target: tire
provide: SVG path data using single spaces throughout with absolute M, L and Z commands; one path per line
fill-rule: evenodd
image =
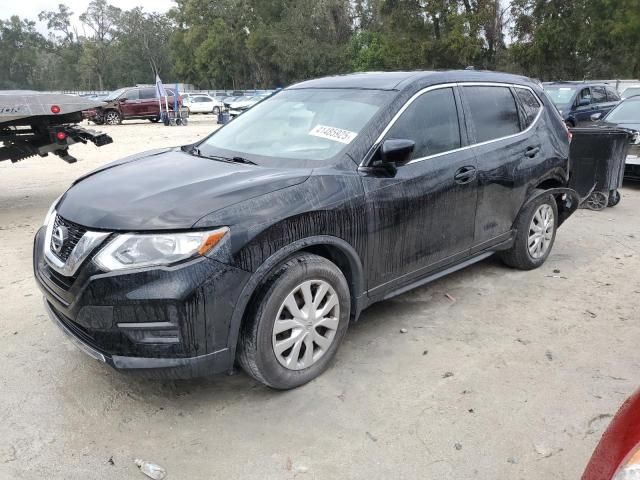
M 620 201 L 621 200 L 621 196 L 618 190 L 611 190 L 609 196 L 607 204 L 608 207 L 613 207 L 617 205 Z
M 216 115 L 216 116 L 220 114 L 220 107 L 216 106 L 214 106 L 212 112 L 212 114 Z
M 104 123 L 108 125 L 117 125 L 121 124 L 122 120 L 122 118 L 119 112 L 115 110 L 109 110 L 105 112 L 104 117 Z
M 249 308 L 240 333 L 238 348 L 238 360 L 243 369 L 255 379 L 273 388 L 285 390 L 300 386 L 319 376 L 329 365 L 346 333 L 350 317 L 350 291 L 344 275 L 336 265 L 322 257 L 307 253 L 299 253 L 280 264 L 266 279 Z M 317 311 L 323 316 L 316 321 L 305 316 L 304 311 L 309 313 L 304 299 L 305 290 L 313 301 L 320 301 Z M 286 304 L 299 308 L 296 316 Z M 326 313 L 321 311 L 330 307 Z
M 608 206 L 609 198 L 607 194 L 603 192 L 598 191 L 594 191 L 583 203 L 584 206 L 589 209 L 595 211 L 599 211 L 604 209 Z
M 155 117 L 153 118 L 149 118 L 148 120 L 153 123 L 158 123 L 160 121 L 160 117 Z
M 511 267 L 523 270 L 530 270 L 540 267 L 546 260 L 552 249 L 555 239 L 558 221 L 558 211 L 555 199 L 552 194 L 542 195 L 526 205 L 519 215 L 515 225 L 516 231 L 516 236 L 514 244 L 510 249 L 500 253 L 500 257 L 505 264 Z M 545 214 L 552 215 L 550 224 L 545 223 Z M 540 233 L 533 230 L 534 224 L 543 229 Z M 538 235 L 537 244 L 534 239 Z M 537 189 L 534 193 L 541 192 Z M 539 220 L 543 220 L 542 225 Z

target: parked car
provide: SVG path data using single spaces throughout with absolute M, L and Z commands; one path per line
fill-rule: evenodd
M 592 114 L 597 113 L 605 114 L 610 110 L 620 101 L 620 97 L 614 88 L 608 85 L 602 84 L 598 84 L 566 82 L 557 82 L 544 84 L 544 88 L 545 92 L 556 106 L 560 112 L 566 124 L 570 127 L 574 127 L 591 122 L 590 118 Z
M 539 85 L 521 76 L 475 71 L 362 73 L 307 81 L 282 90 L 195 144 L 142 153 L 111 163 L 77 180 L 51 207 L 34 243 L 34 271 L 52 320 L 87 354 L 118 369 L 157 372 L 166 376 L 191 376 L 230 371 L 236 359 L 251 376 L 273 388 L 288 389 L 309 382 L 329 366 L 352 320 L 356 321 L 364 308 L 498 253 L 507 265 L 524 270 L 540 267 L 550 254 L 558 227 L 578 207 L 579 195 L 568 186 L 569 131 Z
M 597 125 L 626 128 L 631 130 L 640 131 L 640 96 L 636 97 L 632 96 L 622 101 L 610 112 L 603 116 L 599 113 L 592 114 L 591 118 Z M 638 143 L 639 139 L 637 138 L 630 147 L 625 162 L 625 177 L 634 180 L 640 180 L 640 146 Z
M 640 95 L 640 85 L 630 85 L 632 86 L 628 86 L 622 91 L 620 95 L 622 99 L 630 98 L 631 97 Z
M 120 124 L 123 120 L 136 119 L 147 119 L 153 122 L 158 122 L 160 119 L 160 109 L 159 100 L 156 96 L 156 92 L 154 87 L 133 87 L 129 88 L 124 88 L 114 91 L 102 100 L 107 103 L 104 107 L 86 110 L 83 114 L 85 118 L 99 125 L 104 124 L 115 125 Z M 173 110 L 174 106 L 174 90 L 166 88 L 168 96 L 167 101 L 169 110 Z M 165 99 L 162 99 L 163 105 L 163 109 L 166 108 Z
M 640 478 L 640 390 L 638 390 L 625 401 L 611 421 L 608 427 L 602 436 L 581 478 L 583 480 L 636 480 Z
M 230 117 L 235 117 L 241 114 L 265 98 L 262 96 L 254 95 L 256 96 L 245 96 L 237 98 L 230 102 L 225 102 L 225 107 L 227 107 L 229 111 Z
M 207 95 L 190 95 L 189 97 L 183 100 L 183 105 L 188 109 L 189 113 L 211 113 L 218 115 L 224 107 L 223 103 Z

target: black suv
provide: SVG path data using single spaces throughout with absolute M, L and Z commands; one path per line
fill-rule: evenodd
M 603 116 L 619 103 L 620 97 L 614 87 L 604 84 L 593 84 L 582 82 L 556 82 L 544 84 L 544 89 L 546 93 L 557 107 L 568 127 L 576 127 L 582 124 L 591 124 L 591 115 L 598 114 Z
M 52 320 L 87 354 L 118 369 L 154 371 L 173 376 L 190 376 L 229 371 L 236 360 L 251 376 L 275 388 L 292 388 L 311 380 L 327 368 L 350 324 L 368 306 L 498 253 L 507 265 L 522 269 L 538 268 L 548 257 L 559 225 L 577 208 L 578 194 L 567 186 L 569 135 L 559 115 L 538 85 L 523 77 L 485 72 L 453 71 L 354 74 L 307 81 L 288 88 L 261 103 L 196 144 L 147 152 L 109 164 L 77 180 L 52 206 L 34 241 L 34 270 Z

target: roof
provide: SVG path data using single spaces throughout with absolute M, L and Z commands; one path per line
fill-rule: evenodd
M 461 81 L 480 81 L 514 83 L 532 83 L 530 79 L 526 77 L 504 73 L 473 70 L 445 70 L 443 71 L 408 71 L 386 72 L 365 72 L 325 77 L 301 82 L 288 87 L 288 89 L 319 88 L 369 89 L 388 90 L 400 90 L 416 82 L 423 84 L 434 84 Z
M 599 81 L 556 81 L 554 82 L 544 82 L 543 86 L 577 86 L 575 87 L 582 86 L 612 86 L 611 84 Z

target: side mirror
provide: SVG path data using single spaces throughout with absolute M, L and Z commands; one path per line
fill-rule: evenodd
M 411 155 L 415 147 L 415 142 L 407 139 L 389 139 L 384 141 L 381 147 L 381 158 L 383 162 L 393 164 L 397 166 L 407 164 L 411 158 Z
M 590 116 L 591 121 L 594 122 L 598 121 L 602 117 L 602 113 L 595 113 Z
M 591 101 L 588 99 L 583 98 L 579 100 L 578 106 L 585 106 L 590 105 Z

